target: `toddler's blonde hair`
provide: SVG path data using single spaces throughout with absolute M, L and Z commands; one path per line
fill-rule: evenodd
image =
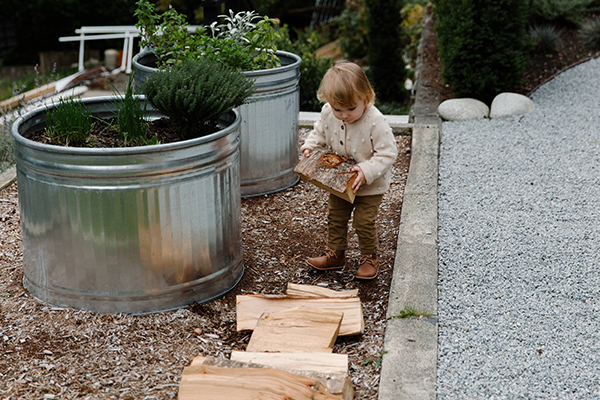
M 321 82 L 317 93 L 317 97 L 320 101 L 329 103 L 333 105 L 345 108 L 353 108 L 361 99 L 364 103 L 366 107 L 373 104 L 375 100 L 375 94 L 365 73 L 360 66 L 354 63 L 346 61 L 338 61 L 326 72 Z

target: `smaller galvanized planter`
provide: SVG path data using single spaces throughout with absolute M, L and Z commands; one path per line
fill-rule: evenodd
M 235 110 L 221 117 L 222 130 L 206 137 L 169 144 L 126 148 L 73 148 L 41 144 L 27 139 L 28 134 L 45 125 L 44 108 L 38 108 L 18 119 L 12 126 L 12 134 L 16 142 L 17 171 L 24 253 L 24 285 L 35 298 L 54 305 L 100 312 L 146 313 L 174 309 L 195 302 L 207 301 L 226 292 L 236 285 L 243 273 L 241 233 L 241 214 L 239 160 L 239 137 L 241 118 Z M 112 116 L 114 111 L 114 97 L 103 97 L 83 100 L 94 116 L 105 118 Z M 150 110 L 148 118 L 159 118 L 158 112 Z
M 254 71 L 245 71 L 244 75 L 255 82 L 256 90 L 246 103 L 238 108 L 242 117 L 240 161 L 241 169 L 241 197 L 258 196 L 283 190 L 296 184 L 299 179 L 298 175 L 293 171 L 299 160 L 298 141 L 300 97 L 299 88 L 301 58 L 292 53 L 279 51 L 275 52 L 281 60 L 281 67 Z M 136 55 L 133 60 L 135 87 L 139 88 L 149 75 L 158 71 L 155 67 L 156 58 L 150 49 Z

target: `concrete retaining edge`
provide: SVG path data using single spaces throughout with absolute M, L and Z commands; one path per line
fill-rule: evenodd
M 440 136 L 442 124 L 437 111 L 439 96 L 420 78 L 422 65 L 422 47 L 425 40 L 431 33 L 428 14 L 424 22 L 418 57 L 414 98 L 410 119 L 413 125 L 410 166 L 404 195 L 395 261 L 389 301 L 378 400 L 405 400 L 436 399 L 438 340 L 437 298 L 438 260 L 438 177 Z M 401 312 L 410 309 L 422 315 L 408 318 L 398 318 Z

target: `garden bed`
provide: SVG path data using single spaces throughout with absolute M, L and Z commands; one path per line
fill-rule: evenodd
M 410 157 L 410 136 L 397 136 L 399 155 L 393 168 L 393 183 L 382 204 L 378 220 L 380 245 L 381 273 L 373 282 L 363 282 L 354 280 L 359 255 L 355 233 L 350 229 L 349 263 L 342 272 L 316 272 L 304 262 L 307 257 L 321 253 L 326 243 L 327 193 L 305 182 L 284 191 L 270 195 L 242 199 L 242 220 L 245 274 L 239 284 L 227 294 L 211 302 L 191 305 L 176 311 L 147 315 L 101 314 L 53 307 L 32 298 L 22 285 L 23 274 L 17 189 L 15 183 L 0 193 L 0 316 L 2 323 L 0 330 L 0 397 L 13 399 L 70 398 L 161 399 L 176 398 L 182 370 L 198 355 L 228 358 L 232 350 L 245 350 L 250 334 L 236 332 L 236 295 L 253 293 L 284 294 L 288 282 L 317 285 L 339 290 L 357 288 L 364 309 L 365 333 L 359 336 L 338 338 L 333 352 L 349 354 L 349 370 L 357 399 L 376 399 L 386 322 L 385 318 L 394 261 L 401 207 Z M 301 143 L 308 131 L 304 129 L 300 131 Z

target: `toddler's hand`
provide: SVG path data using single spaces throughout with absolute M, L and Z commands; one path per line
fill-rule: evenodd
M 356 178 L 353 183 L 352 188 L 354 193 L 356 193 L 362 185 L 366 183 L 366 179 L 364 174 L 362 170 L 359 166 L 352 167 L 352 171 L 354 171 L 358 173 Z
M 307 158 L 310 157 L 311 153 L 311 150 L 307 149 L 306 148 L 303 152 L 303 156 Z

